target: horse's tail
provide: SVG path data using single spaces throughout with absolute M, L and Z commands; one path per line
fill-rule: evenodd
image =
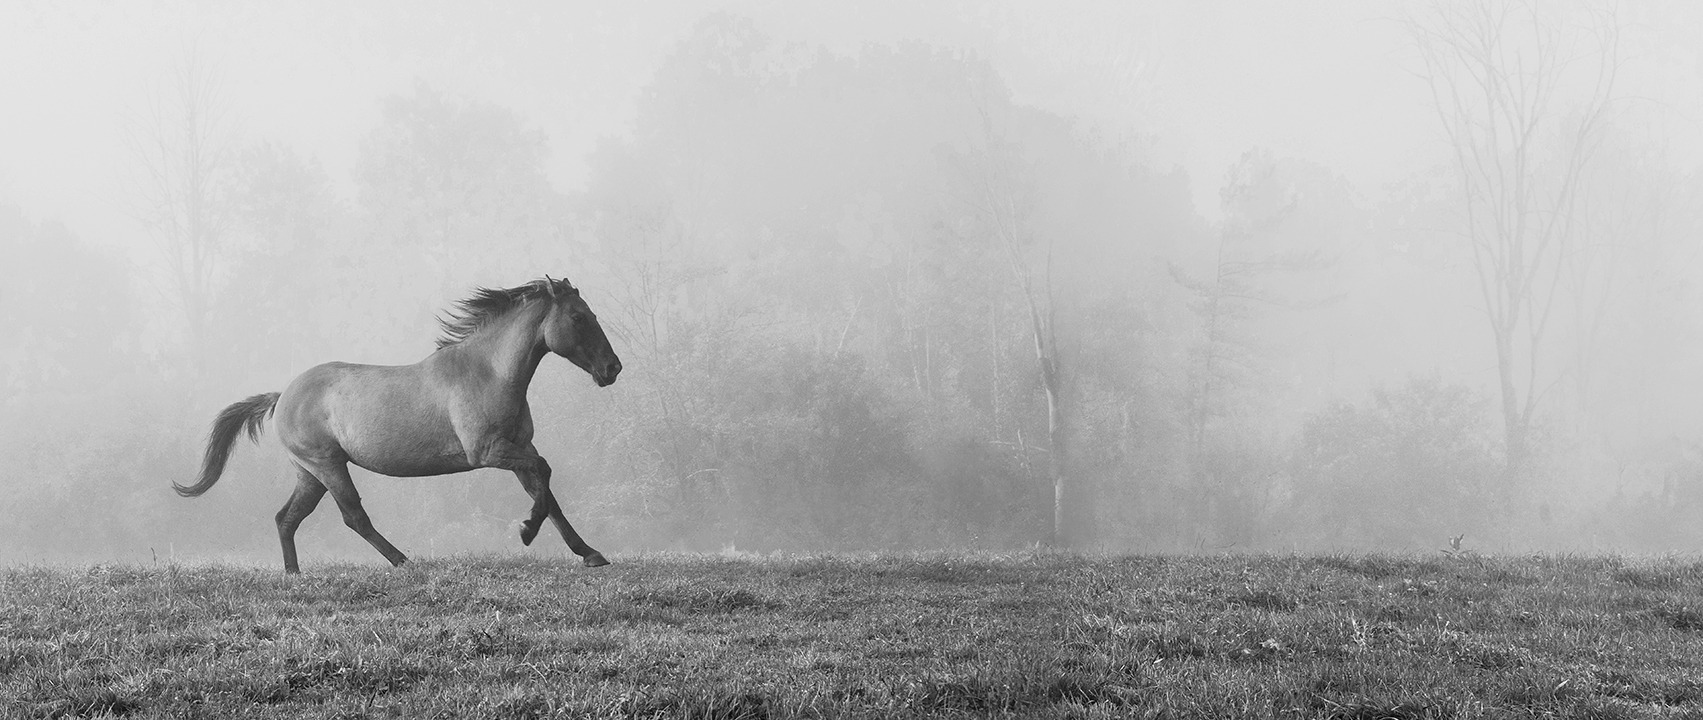
M 266 418 L 273 412 L 280 394 L 276 392 L 255 395 L 226 407 L 217 417 L 209 434 L 200 474 L 195 484 L 187 487 L 173 482 L 173 488 L 180 496 L 193 497 L 201 495 L 213 486 L 221 475 L 238 434 L 246 430 L 250 439 L 256 441 Z

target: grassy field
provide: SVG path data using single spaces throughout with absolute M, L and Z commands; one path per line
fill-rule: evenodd
M 261 569 L 214 567 L 13 568 L 0 570 L 0 709 L 6 717 L 278 717 L 405 718 L 680 717 L 726 718 L 935 716 L 1300 718 L 1703 717 L 1703 561 L 1599 558 L 1432 556 L 1322 556 L 1081 558 L 1035 555 L 764 558 L 625 556 L 606 569 L 586 570 L 564 559 L 468 558 L 423 561 L 400 568 L 310 565 L 299 578 Z

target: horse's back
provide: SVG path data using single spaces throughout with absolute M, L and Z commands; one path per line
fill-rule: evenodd
M 409 394 L 406 386 L 419 384 L 416 378 L 418 371 L 414 366 L 391 366 L 359 364 L 342 362 L 328 362 L 310 368 L 299 375 L 288 385 L 280 397 L 278 414 L 288 419 L 299 413 L 330 409 L 342 405 L 359 405 L 377 401 L 393 400 L 392 396 Z

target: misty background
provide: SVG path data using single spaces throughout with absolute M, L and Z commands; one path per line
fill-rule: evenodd
M 277 560 L 273 517 L 295 481 L 275 438 L 240 447 L 217 488 L 190 501 L 169 488 L 192 477 L 214 414 L 324 361 L 409 364 L 432 352 L 437 316 L 476 286 L 514 286 L 547 274 L 572 279 L 600 317 L 627 370 L 605 390 L 567 363 L 546 359 L 530 390 L 540 452 L 556 467 L 554 489 L 584 537 L 606 551 L 1011 549 L 1047 545 L 1113 552 L 1415 550 L 1692 552 L 1703 545 L 1703 10 L 1689 2 L 1153 2 L 585 3 L 60 3 L 0 1 L 0 560 L 25 561 Z M 353 470 L 376 526 L 412 556 L 491 551 L 564 553 L 549 536 L 523 550 L 515 526 L 531 503 L 508 472 L 397 480 Z M 377 558 L 328 505 L 307 520 L 297 540 L 307 561 Z

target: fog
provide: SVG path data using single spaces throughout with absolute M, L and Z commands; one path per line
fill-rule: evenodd
M 626 369 L 607 389 L 564 360 L 546 358 L 529 392 L 538 437 L 567 516 L 601 551 L 889 551 L 1052 547 L 1111 552 L 1335 551 L 1694 552 L 1703 541 L 1703 11 L 1688 2 L 1200 2 L 550 3 L 131 3 L 104 5 L 0 1 L 0 561 L 277 563 L 273 518 L 295 480 L 274 434 L 240 443 L 222 481 L 202 498 L 177 498 L 170 484 L 192 480 L 214 415 L 323 361 L 411 364 L 433 352 L 439 317 L 473 290 L 567 276 L 597 313 Z M 507 471 L 397 480 L 353 471 L 376 527 L 413 557 L 490 552 L 568 554 L 549 529 L 528 549 L 514 535 L 531 502 Z M 325 502 L 297 534 L 304 562 L 381 561 Z

